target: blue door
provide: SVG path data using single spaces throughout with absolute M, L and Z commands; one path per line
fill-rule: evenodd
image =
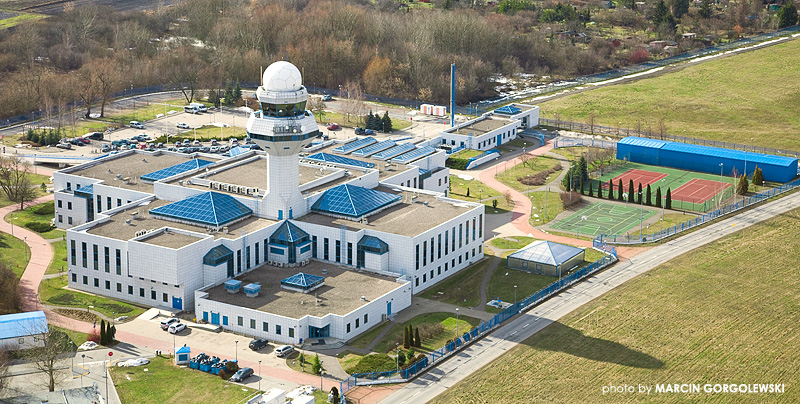
M 204 310 L 203 315 L 203 320 L 206 322 L 208 322 L 208 312 L 205 312 Z
M 178 310 L 182 310 L 182 298 L 174 297 L 173 296 L 172 308 Z
M 391 309 L 391 302 L 387 302 L 387 316 L 390 316 L 392 312 Z
M 227 316 L 223 316 L 222 323 L 223 325 L 227 326 L 228 324 L 228 318 Z
M 219 325 L 220 323 L 220 317 L 219 313 L 213 313 L 212 311 L 211 316 L 211 323 L 215 325 Z
M 501 135 L 497 135 L 496 144 L 496 146 L 498 146 L 502 144 L 502 137 Z

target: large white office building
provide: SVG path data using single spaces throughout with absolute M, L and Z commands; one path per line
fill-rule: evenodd
M 416 142 L 364 137 L 342 142 L 318 140 L 318 128 L 306 105 L 308 95 L 296 66 L 279 61 L 266 68 L 257 96 L 262 108 L 250 116 L 246 126 L 249 137 L 263 149 L 225 158 L 217 155 L 131 150 L 58 171 L 54 176 L 57 226 L 67 229 L 69 287 L 147 306 L 194 311 L 196 317 L 234 331 L 283 343 L 298 343 L 307 338 L 331 337 L 348 340 L 410 305 L 411 296 L 456 273 L 483 257 L 484 205 L 447 198 L 448 169 L 444 168 L 445 152 L 436 148 L 440 139 Z

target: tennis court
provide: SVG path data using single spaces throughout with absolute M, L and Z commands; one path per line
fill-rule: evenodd
M 596 202 L 589 206 L 560 221 L 551 227 L 552 229 L 587 235 L 596 236 L 600 234 L 623 234 L 627 231 L 640 223 L 640 220 L 645 220 L 655 214 L 656 212 L 646 209 L 642 210 L 640 206 L 633 205 L 625 206 L 616 204 L 601 202 Z
M 595 181 L 601 181 L 607 194 L 609 180 L 613 181 L 615 196 L 618 191 L 619 178 L 623 183 L 623 192 L 628 192 L 627 188 L 632 178 L 634 182 L 634 193 L 637 189 L 640 181 L 643 189 L 650 183 L 653 197 L 655 197 L 657 188 L 661 188 L 662 199 L 666 197 L 666 190 L 671 189 L 672 205 L 673 209 L 684 209 L 705 212 L 715 207 L 714 200 L 719 193 L 723 192 L 723 199 L 729 197 L 733 190 L 732 186 L 737 179 L 730 177 L 722 177 L 712 174 L 694 172 L 658 166 L 652 166 L 639 163 L 627 163 L 606 172 Z M 688 184 L 686 188 L 680 189 Z M 711 195 L 706 194 L 713 191 Z

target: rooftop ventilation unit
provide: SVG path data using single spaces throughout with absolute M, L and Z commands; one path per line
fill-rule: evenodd
M 179 186 L 183 186 L 184 185 L 184 181 L 183 180 L 179 180 L 179 182 L 178 180 Z
M 131 220 L 132 219 L 126 219 L 125 222 L 127 225 L 132 225 Z
M 120 179 L 122 176 L 121 174 L 116 174 L 115 177 L 116 179 Z

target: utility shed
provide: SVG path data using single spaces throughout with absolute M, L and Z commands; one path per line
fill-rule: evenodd
M 528 245 L 507 257 L 507 267 L 533 273 L 554 276 L 559 276 L 563 273 L 568 271 L 581 264 L 584 260 L 585 254 L 585 250 L 580 248 L 543 240 L 538 240 Z
M 0 316 L 0 350 L 8 350 L 27 349 L 36 346 L 42 346 L 42 339 L 35 336 L 48 332 L 48 327 L 47 320 L 43 311 L 28 312 L 9 314 Z
M 765 180 L 784 183 L 792 180 L 798 173 L 798 159 L 794 158 L 758 153 L 707 146 L 634 137 L 626 137 L 617 142 L 617 159 L 651 165 L 670 167 L 686 170 L 731 176 L 735 170 L 739 174 L 747 172 L 747 176 L 751 176 L 757 166 L 762 170 Z

